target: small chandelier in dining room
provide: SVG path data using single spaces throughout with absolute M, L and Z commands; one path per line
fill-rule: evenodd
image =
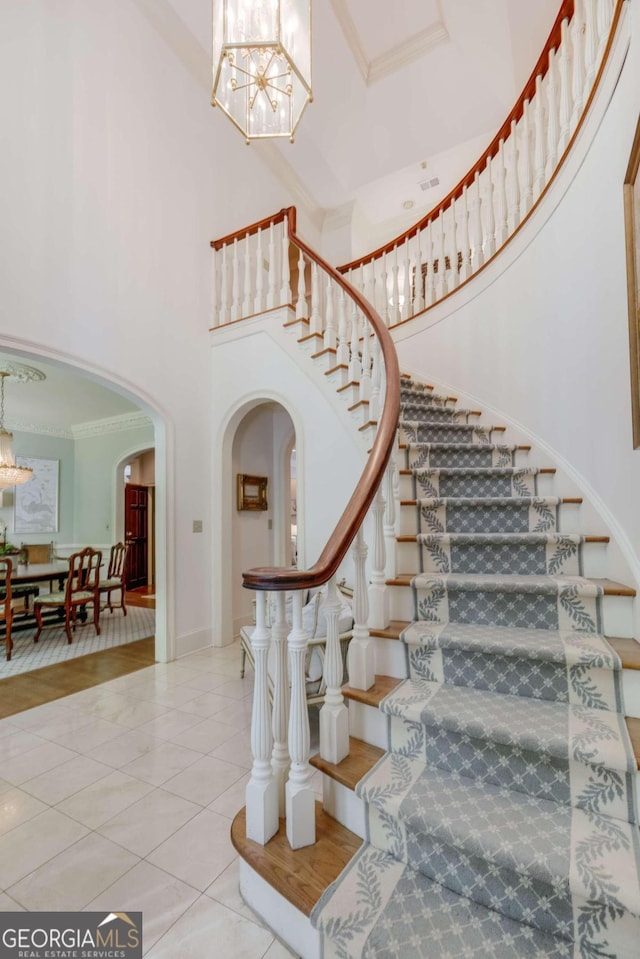
M 311 82 L 311 0 L 213 0 L 213 81 L 212 106 L 219 106 L 245 137 L 247 144 L 253 139 L 287 137 L 293 142 L 295 132 L 303 112 L 312 99 Z
M 16 465 L 12 449 L 13 434 L 5 429 L 4 418 L 5 378 L 11 374 L 5 370 L 0 370 L 0 489 L 25 483 L 33 477 L 33 469 Z

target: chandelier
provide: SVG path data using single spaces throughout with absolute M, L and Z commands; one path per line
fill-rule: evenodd
M 7 371 L 0 369 L 0 488 L 4 488 L 25 483 L 32 478 L 33 473 L 32 469 L 16 465 L 12 448 L 13 434 L 4 428 L 4 400 L 5 378 L 11 374 Z
M 219 106 L 250 143 L 252 139 L 287 137 L 293 142 L 295 131 L 306 106 L 312 100 L 311 83 L 311 0 L 213 0 L 213 81 L 212 106 Z

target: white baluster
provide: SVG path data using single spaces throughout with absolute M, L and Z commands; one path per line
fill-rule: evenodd
M 341 287 L 338 302 L 338 343 L 336 361 L 337 365 L 348 366 L 350 357 L 349 352 L 349 344 L 348 325 L 346 309 L 346 293 Z
M 327 639 L 325 648 L 324 675 L 326 690 L 324 703 L 320 711 L 320 754 L 324 760 L 333 764 L 339 764 L 349 753 L 349 727 L 348 712 L 341 690 L 344 670 L 338 628 L 338 619 L 341 606 L 336 589 L 336 580 L 335 576 L 329 580 L 325 602 L 326 628 Z
M 336 349 L 336 332 L 334 314 L 334 307 L 333 284 L 331 278 L 328 276 L 325 292 L 325 327 L 323 345 L 325 349 Z
M 285 592 L 279 591 L 274 594 L 275 604 L 275 617 L 272 625 L 273 667 L 273 697 L 272 720 L 273 747 L 271 763 L 278 796 L 278 807 L 280 819 L 285 817 L 285 788 L 290 766 L 287 739 L 287 729 L 289 713 L 289 682 L 287 664 L 287 642 L 288 626 L 285 614 Z
M 474 193 L 472 201 L 471 218 L 472 249 L 471 264 L 472 272 L 475 272 L 484 262 L 483 245 L 482 202 L 480 190 L 480 174 L 477 170 L 474 177 Z
M 212 254 L 211 283 L 211 305 L 212 327 L 217 327 L 220 323 L 219 304 L 218 281 L 218 277 L 217 260 L 218 254 L 216 249 L 212 247 L 211 250 Z
M 536 89 L 534 105 L 534 199 L 538 199 L 544 189 L 545 183 L 546 149 L 546 141 L 544 119 L 544 98 L 542 90 L 542 79 L 539 74 L 536 78 Z
M 306 299 L 306 289 L 305 266 L 305 262 L 302 251 L 300 249 L 298 261 L 298 279 L 296 313 L 296 319 L 306 319 L 308 316 L 308 311 Z
M 371 688 L 375 681 L 374 648 L 370 638 L 367 625 L 369 610 L 365 565 L 368 550 L 364 540 L 362 528 L 359 529 L 352 548 L 355 576 L 353 609 L 354 623 L 348 655 L 349 683 L 353 688 L 365 690 Z
M 561 39 L 559 59 L 560 91 L 559 116 L 560 131 L 558 149 L 561 155 L 567 147 L 571 133 L 570 127 L 571 119 L 570 59 L 570 47 L 568 29 L 568 19 L 564 18 L 561 25 Z
M 318 271 L 318 266 L 314 260 L 311 266 L 311 304 L 310 327 L 310 333 L 322 333 L 322 319 L 320 309 L 319 280 Z
M 469 217 L 467 195 L 467 187 L 464 185 L 462 195 L 462 213 L 460 221 L 460 240 L 461 254 L 462 258 L 460 272 L 460 281 L 463 282 L 469 278 L 471 274 L 471 255 L 469 233 Z
M 251 643 L 254 660 L 254 695 L 252 709 L 251 736 L 251 747 L 253 758 L 251 777 L 245 791 L 246 813 L 246 836 L 264 846 L 278 830 L 278 803 L 277 786 L 272 774 L 271 758 L 272 752 L 271 714 L 268 692 L 268 671 L 267 667 L 270 633 L 266 626 L 266 594 L 258 591 L 256 602 L 256 625 L 251 637 Z
M 226 245 L 222 247 L 221 270 L 220 312 L 220 323 L 223 325 L 229 322 L 230 318 L 229 309 L 228 267 L 227 258 L 228 247 Z
M 549 69 L 547 75 L 547 101 L 548 105 L 547 132 L 547 159 L 545 175 L 547 182 L 554 173 L 558 159 L 558 146 L 560 133 L 559 128 L 559 107 L 557 99 L 556 66 L 556 50 L 551 50 L 549 54 Z
M 484 203 L 485 215 L 485 228 L 486 226 L 484 253 L 486 259 L 494 255 L 496 250 L 494 199 L 494 186 L 492 176 L 492 161 L 490 155 L 487 159 L 485 171 L 486 187 L 486 191 Z
M 520 190 L 519 167 L 519 155 L 517 137 L 518 130 L 516 121 L 512 119 L 509 142 L 511 157 L 508 180 L 509 186 L 508 194 L 507 219 L 507 226 L 509 235 L 515 231 L 520 221 Z
M 436 237 L 437 243 L 436 251 L 437 255 L 438 269 L 435 278 L 435 289 L 436 299 L 440 299 L 448 292 L 446 262 L 445 253 L 445 236 L 443 210 L 440 208 L 437 221 Z
M 390 324 L 389 305 L 388 278 L 387 265 L 387 255 L 385 251 L 380 258 L 380 274 L 379 281 L 377 285 L 377 291 L 378 299 L 377 308 L 387 328 Z
M 238 239 L 236 236 L 233 241 L 232 265 L 231 296 L 231 316 L 234 320 L 241 317 L 240 285 L 239 270 L 238 245 Z
M 414 316 L 424 310 L 424 280 L 422 268 L 421 233 L 418 231 L 415 238 L 415 246 L 416 250 L 414 280 L 413 282 L 414 294 L 412 309 Z
M 585 92 L 584 41 L 584 26 L 580 11 L 580 3 L 576 0 L 574 15 L 571 22 L 572 48 L 573 55 L 572 74 L 572 89 L 573 109 L 571 119 L 571 132 L 575 129 L 580 118 L 584 104 Z
M 597 0 L 597 25 L 598 47 L 597 57 L 598 63 L 602 58 L 607 42 L 613 13 L 611 0 Z
M 458 286 L 460 281 L 458 265 L 458 236 L 457 205 L 454 197 L 452 198 L 449 213 L 451 228 L 449 232 L 449 254 L 450 270 L 449 275 L 450 281 L 449 283 L 450 289 L 454 289 Z
M 312 769 L 309 764 L 310 742 L 310 732 L 305 683 L 305 666 L 308 637 L 304 630 L 302 620 L 302 594 L 299 590 L 293 593 L 292 614 L 292 629 L 288 636 L 289 658 L 289 671 L 291 686 L 291 698 L 288 735 L 291 764 L 285 791 L 286 809 L 286 834 L 291 848 L 296 849 L 315 843 L 315 796 L 311 785 Z
M 256 281 L 254 305 L 254 309 L 255 313 L 259 313 L 263 311 L 265 307 L 264 292 L 264 261 L 262 247 L 262 231 L 260 227 L 257 232 L 256 257 Z
M 364 295 L 370 304 L 375 307 L 376 303 L 375 294 L 375 261 L 370 261 L 365 272 L 366 274 L 366 279 L 364 289 Z
M 361 363 L 361 369 L 359 393 L 359 400 L 368 402 L 371 394 L 371 346 L 370 339 L 371 335 L 368 321 L 364 318 Z
M 351 383 L 358 383 L 361 368 L 360 364 L 359 347 L 359 317 L 357 305 L 355 301 L 352 301 L 351 324 L 350 356 L 348 378 Z
M 372 348 L 371 393 L 369 403 L 369 419 L 375 422 L 379 419 L 382 407 L 381 398 L 381 352 L 379 338 L 374 334 Z
M 523 220 L 531 209 L 533 202 L 533 173 L 531 161 L 531 135 L 530 112 L 531 108 L 528 100 L 525 100 L 524 105 L 522 128 L 522 136 L 520 146 L 521 172 L 521 180 L 522 188 L 520 214 Z
M 249 233 L 245 235 L 244 250 L 244 268 L 243 291 L 242 315 L 247 316 L 251 315 L 253 308 L 252 286 L 251 279 L 251 246 Z
M 384 477 L 371 507 L 373 534 L 373 543 L 371 569 L 371 579 L 369 589 L 369 628 L 382 629 L 386 627 L 389 621 L 388 608 L 388 599 L 385 571 L 386 561 L 384 527 L 385 501 L 383 491 Z
M 268 248 L 269 252 L 268 284 L 267 301 L 266 303 L 267 309 L 273 309 L 276 305 L 276 265 L 275 242 L 275 231 L 273 221 L 269 226 L 269 244 Z
M 435 284 L 434 261 L 434 252 L 433 233 L 432 220 L 428 222 L 427 235 L 427 270 L 426 279 L 425 302 L 426 307 L 430 306 L 435 300 Z
M 285 220 L 282 225 L 283 234 L 282 237 L 282 279 L 280 297 L 281 305 L 287 305 L 292 303 L 292 293 L 290 285 L 289 241 Z
M 583 0 L 584 5 L 585 23 L 585 37 L 584 35 L 585 50 L 586 88 L 590 90 L 595 78 L 597 59 L 598 40 L 597 31 L 596 0 Z
M 504 154 L 505 151 L 504 140 L 501 139 L 499 145 L 495 166 L 496 188 L 497 225 L 496 230 L 496 247 L 499 249 L 506 242 L 508 235 L 507 205 L 506 186 L 506 174 Z
M 396 575 L 397 563 L 396 504 L 398 500 L 398 493 L 394 484 L 394 475 L 396 471 L 395 453 L 393 453 L 386 470 L 384 479 L 385 487 L 384 538 L 386 546 L 385 551 L 385 579 L 394 579 Z
M 398 258 L 398 251 L 397 246 L 394 246 L 394 252 L 392 268 L 392 284 L 391 303 L 389 313 L 389 322 L 391 326 L 397 324 L 400 319 L 399 302 L 399 280 L 398 273 L 399 269 Z
M 404 244 L 403 265 L 403 290 L 401 298 L 401 319 L 406 320 L 412 315 L 411 310 L 411 268 L 409 250 L 409 241 L 407 237 Z

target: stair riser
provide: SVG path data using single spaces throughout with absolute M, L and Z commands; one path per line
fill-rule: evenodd
M 399 542 L 397 546 L 397 570 L 402 573 L 433 572 L 461 572 L 546 575 L 548 566 L 545 548 L 538 546 L 528 550 L 520 546 L 516 552 L 487 544 L 473 547 L 455 546 L 450 550 L 445 548 L 445 555 L 415 543 Z M 600 578 L 606 576 L 606 543 L 586 543 L 581 546 L 582 563 L 577 552 L 571 556 L 555 570 L 558 575 L 581 575 Z
M 346 369 L 340 368 L 325 376 L 327 384 L 337 390 L 346 385 L 348 381 L 348 370 Z
M 375 707 L 353 700 L 348 700 L 349 728 L 350 735 L 386 751 L 388 747 L 389 737 L 388 728 L 389 718 Z
M 508 506 L 501 507 L 501 515 L 511 515 L 508 530 L 492 524 L 499 523 L 497 516 L 487 507 L 472 507 L 447 512 L 447 519 L 442 532 L 529 532 L 529 510 L 513 505 L 513 514 L 507 514 Z M 557 518 L 554 529 L 548 529 L 544 532 L 553 532 L 572 533 L 579 532 L 579 504 L 561 502 L 557 508 Z M 399 535 L 414 535 L 420 532 L 435 532 L 440 531 L 435 529 L 419 529 L 418 524 L 418 511 L 416 505 L 403 505 L 400 510 L 398 529 Z
M 474 477 L 466 475 L 462 477 L 446 476 L 440 478 L 439 484 L 434 487 L 438 490 L 437 495 L 449 497 L 467 495 L 471 489 L 474 495 L 487 496 L 507 496 L 514 495 L 511 479 L 503 477 L 483 477 L 481 473 Z M 525 476 L 526 483 L 532 490 L 532 494 L 543 498 L 553 496 L 554 492 L 553 474 L 543 474 Z M 400 500 L 412 500 L 429 494 L 421 488 L 420 484 L 415 484 L 412 476 L 405 474 L 401 474 L 399 484 Z
M 488 427 L 482 427 L 474 421 L 468 423 L 460 422 L 435 422 L 430 421 L 413 425 L 406 423 L 400 427 L 400 443 L 467 443 L 481 446 L 490 443 L 501 443 L 505 432 Z
M 359 402 L 360 396 L 360 391 L 359 384 L 349 384 L 347 388 L 340 391 L 339 395 L 342 401 L 349 407 Z
M 363 800 L 356 795 L 354 791 L 338 782 L 330 776 L 322 773 L 323 787 L 322 800 L 324 810 L 340 823 L 364 840 L 366 836 L 366 806 Z
M 493 449 L 485 445 L 475 444 L 467 444 L 463 448 L 457 449 L 435 448 L 420 450 L 406 448 L 401 450 L 400 467 L 405 469 L 424 468 L 490 468 L 527 466 L 529 450 Z
M 610 636 L 633 637 L 633 610 L 631 597 L 603 596 L 600 601 L 601 631 Z M 414 617 L 414 603 L 411 589 L 407 586 L 389 586 L 390 606 L 390 618 L 405 621 L 412 621 Z M 502 622 L 503 616 L 501 611 L 499 622 L 482 621 L 484 625 L 502 625 L 525 626 L 529 628 L 558 628 L 550 624 L 554 602 L 535 596 L 532 606 L 542 608 L 547 612 L 548 623 L 536 627 L 534 623 L 514 622 L 512 616 L 508 617 L 509 622 Z M 451 609 L 448 618 L 451 622 L 466 621 L 466 618 L 452 618 Z M 492 600 L 488 598 L 487 605 L 493 605 Z M 531 619 L 540 619 L 539 615 L 531 617 Z M 439 622 L 444 620 L 434 620 Z
M 418 421 L 427 421 L 431 423 L 441 423 L 446 424 L 455 423 L 480 425 L 480 416 L 475 412 L 450 408 L 440 408 L 434 407 L 427 409 L 413 405 L 401 404 L 400 418 L 402 431 L 403 427 L 403 420 L 412 426 Z M 408 430 L 405 435 L 409 435 L 412 430 Z

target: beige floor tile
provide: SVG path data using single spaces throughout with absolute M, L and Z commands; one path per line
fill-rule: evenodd
M 211 803 L 208 808 L 232 820 L 238 812 L 245 804 L 245 794 L 246 786 L 250 778 L 250 773 L 246 773 L 234 784 Z
M 112 771 L 111 767 L 98 762 L 86 756 L 75 756 L 74 758 L 42 774 L 23 783 L 22 789 L 51 806 L 55 805 L 87 786 L 109 775 Z
M 0 888 L 6 889 L 33 871 L 87 834 L 88 829 L 52 808 L 43 812 L 0 837 Z
M 58 721 L 62 717 L 70 715 L 73 712 L 59 700 L 54 702 L 25 710 L 12 716 L 10 721 L 14 725 L 24 730 L 39 734 L 51 724 Z
M 135 695 L 146 701 L 151 701 L 164 707 L 174 709 L 181 708 L 183 704 L 197 698 L 201 693 L 192 687 L 183 684 L 167 686 L 162 689 L 154 687 L 144 686 L 132 691 L 129 695 Z
M 137 730 L 127 732 L 123 732 L 119 737 L 111 739 L 96 750 L 93 756 L 99 761 L 116 768 L 120 768 L 158 747 L 160 741 L 155 737 Z
M 214 692 L 220 687 L 228 683 L 232 677 L 228 673 L 216 671 L 211 673 L 207 671 L 199 675 L 194 679 L 188 682 L 184 685 L 203 692 Z M 236 671 L 236 678 L 239 678 L 239 667 Z
M 192 717 L 196 719 L 196 724 L 172 737 L 171 741 L 179 745 L 194 749 L 204 753 L 208 753 L 234 736 L 235 732 L 229 725 L 218 722 L 214 719 L 202 720 L 198 717 Z
M 79 713 L 89 721 L 77 729 L 55 738 L 57 742 L 83 754 L 97 755 L 102 746 L 107 742 L 121 736 L 127 732 L 127 728 L 116 723 L 94 717 L 87 714 Z M 53 742 L 54 736 L 49 737 Z
M 90 828 L 95 829 L 141 799 L 153 790 L 153 786 L 116 770 L 108 776 L 85 788 L 59 804 L 58 809 L 75 820 Z
M 24 907 L 17 903 L 12 899 L 6 893 L 0 892 L 0 912 L 11 912 L 16 911 L 20 912 L 25 911 Z
M 43 745 L 46 741 L 41 737 L 27 731 L 16 728 L 13 734 L 0 740 L 0 769 L 9 761 Z
M 139 862 L 138 857 L 95 833 L 91 833 L 50 860 L 8 889 L 9 894 L 29 910 L 73 910 L 80 909 Z
M 149 861 L 185 882 L 203 891 L 223 872 L 236 856 L 230 837 L 229 823 L 227 819 L 205 808 L 157 848 L 147 857 Z
M 197 751 L 179 746 L 169 742 L 162 742 L 156 748 L 151 750 L 122 768 L 122 772 L 127 773 L 157 786 L 162 784 L 187 768 L 199 759 L 202 755 Z
M 14 757 L 2 764 L 2 774 L 5 779 L 15 785 L 19 785 L 75 757 L 75 753 L 56 743 L 43 742 L 43 744 L 19 756 Z
M 146 952 L 180 917 L 194 902 L 200 896 L 197 890 L 145 861 L 140 861 L 137 865 L 116 881 L 86 906 L 86 910 L 100 910 L 141 911 L 143 915 L 143 947 Z
M 251 768 L 253 763 L 253 758 L 251 753 L 250 728 L 248 727 L 223 743 L 213 748 L 210 753 L 211 756 L 241 765 L 246 768 Z
M 243 699 L 252 694 L 254 685 L 253 678 L 246 675 L 244 679 L 236 678 L 228 681 L 222 685 L 216 688 L 216 694 L 225 696 L 232 699 Z
M 0 795 L 0 834 L 4 834 L 37 815 L 47 809 L 46 805 L 21 789 L 11 788 Z
M 197 761 L 164 783 L 164 789 L 204 806 L 208 805 L 235 782 L 242 777 L 245 771 L 241 766 L 229 763 L 213 757 L 201 756 Z
M 229 709 L 235 705 L 235 701 L 227 697 L 221 696 L 215 693 L 205 693 L 200 695 L 186 703 L 181 707 L 182 711 L 195 714 L 205 718 L 210 718 Z
M 275 938 L 271 933 L 206 896 L 202 896 L 175 924 L 148 953 L 148 959 L 218 959 L 261 959 Z
M 216 721 L 232 726 L 236 733 L 250 726 L 251 722 L 252 706 L 251 697 L 247 697 L 241 701 L 233 701 L 229 700 L 229 705 L 215 714 Z
M 161 789 L 154 790 L 100 826 L 98 830 L 101 834 L 140 856 L 145 856 L 170 837 L 189 820 L 199 812 L 199 806 L 179 796 Z
M 244 902 L 240 893 L 239 884 L 239 860 L 236 858 L 205 891 L 206 895 L 228 908 L 263 927 L 263 924 L 259 918 Z
M 279 940 L 275 939 L 274 941 L 262 958 L 263 959 L 293 959 L 300 959 L 297 953 L 295 953 L 290 950 Z
M 147 733 L 159 739 L 176 741 L 173 737 L 178 737 L 203 721 L 198 716 L 175 709 L 171 710 L 139 727 L 139 731 Z M 194 749 L 189 742 L 178 743 Z

